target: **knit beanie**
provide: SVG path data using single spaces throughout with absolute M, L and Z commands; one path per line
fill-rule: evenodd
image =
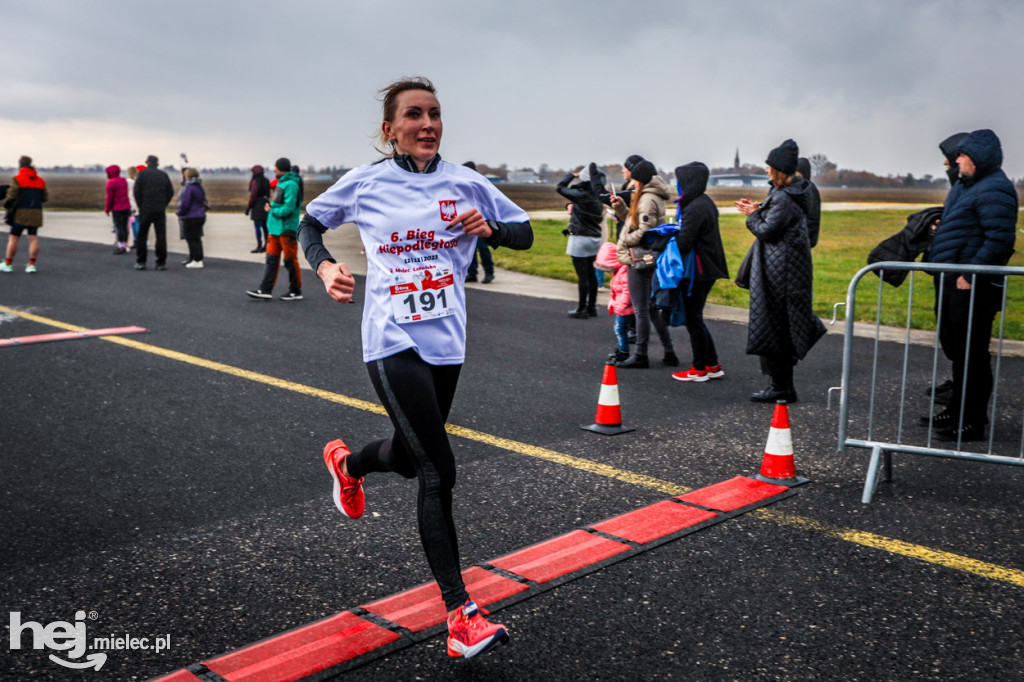
M 292 167 L 291 161 L 285 157 L 280 157 L 275 163 L 275 168 L 285 173 L 290 172 Z
M 644 160 L 642 156 L 634 154 L 629 156 L 625 161 L 623 165 L 628 170 L 632 173 L 633 170 L 638 163 Z
M 632 178 L 642 184 L 646 184 L 650 182 L 656 173 L 656 169 L 653 163 L 645 159 L 637 162 L 631 171 Z
M 812 177 L 812 167 L 809 159 L 801 156 L 798 160 L 797 172 L 808 181 L 810 181 Z
M 791 175 L 795 173 L 798 165 L 799 151 L 797 143 L 791 139 L 787 139 L 779 146 L 771 150 L 765 162 L 773 168 L 787 175 Z

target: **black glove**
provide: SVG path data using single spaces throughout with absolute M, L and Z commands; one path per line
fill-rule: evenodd
M 562 230 L 562 234 L 566 236 L 570 236 L 570 233 L 568 228 L 566 228 Z

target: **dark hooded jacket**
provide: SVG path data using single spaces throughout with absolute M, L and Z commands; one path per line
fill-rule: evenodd
M 750 299 L 747 354 L 802 358 L 827 331 L 812 309 L 813 275 L 811 253 L 807 233 L 808 181 L 796 175 L 786 188 L 772 187 L 759 210 L 747 217 L 746 226 L 756 238 L 751 250 L 750 273 Z
M 958 148 L 960 142 L 967 137 L 967 133 L 960 132 L 950 136 L 944 140 L 939 144 L 940 151 L 949 163 L 946 173 L 951 186 L 956 184 L 959 177 L 959 169 L 956 161 L 959 153 Z
M 808 193 L 807 226 L 809 243 L 812 249 L 817 245 L 820 231 L 821 215 L 821 202 L 820 193 L 816 185 L 812 180 L 812 168 L 808 159 L 801 157 L 798 161 L 798 171 L 808 182 Z
M 133 190 L 134 197 L 140 213 L 164 212 L 174 195 L 174 188 L 167 173 L 159 169 L 155 163 L 152 163 L 138 173 Z
M 269 181 L 266 177 L 264 167 L 256 164 L 252 169 L 252 175 L 249 187 L 249 198 L 246 209 L 246 214 L 254 221 L 266 222 L 267 217 L 266 205 L 270 202 L 271 190 Z
M 969 157 L 977 168 L 971 178 L 961 177 L 947 197 L 939 226 L 934 235 L 928 261 L 936 263 L 1004 266 L 1013 253 L 1018 215 L 1018 197 L 1012 183 L 1001 169 L 1002 153 L 998 137 L 990 130 L 979 130 L 971 133 L 960 142 L 957 150 Z M 954 288 L 957 277 L 946 274 L 945 286 Z M 970 282 L 970 275 L 963 275 Z
M 31 166 L 20 167 L 17 175 L 13 178 L 8 189 L 4 206 L 13 212 L 13 222 L 26 227 L 39 227 L 43 225 L 43 205 L 48 199 L 48 193 L 45 182 Z
M 573 207 L 568 226 L 568 234 L 573 235 L 600 238 L 604 214 L 604 208 L 593 188 L 592 183 L 580 181 L 570 186 L 573 181 L 579 179 L 569 172 L 556 186 L 556 191 L 571 202 Z M 592 173 L 597 169 L 591 168 Z
M 680 230 L 676 237 L 681 255 L 693 248 L 697 261 L 698 281 L 711 281 L 729 277 L 728 270 L 719 228 L 719 212 L 712 199 L 705 193 L 709 176 L 709 169 L 704 163 L 694 162 L 676 168 L 675 173 L 680 192 L 678 202 L 680 214 Z

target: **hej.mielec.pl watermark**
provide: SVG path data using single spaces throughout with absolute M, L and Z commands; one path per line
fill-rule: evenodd
M 76 611 L 74 622 L 56 621 L 45 625 L 32 621 L 22 622 L 21 612 L 10 612 L 9 649 L 14 650 L 23 649 L 23 636 L 27 642 L 30 636 L 33 649 L 48 649 L 64 653 L 65 658 L 51 653 L 48 658 L 55 663 L 69 668 L 80 669 L 95 668 L 98 672 L 107 659 L 107 650 L 152 650 L 159 653 L 168 649 L 170 645 L 170 635 L 150 637 L 133 637 L 127 634 L 119 634 L 92 638 L 91 644 L 86 632 L 86 621 L 98 619 L 96 612 Z M 90 650 L 95 652 L 86 655 Z

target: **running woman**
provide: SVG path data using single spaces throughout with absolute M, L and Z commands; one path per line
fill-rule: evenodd
M 368 267 L 362 325 L 363 358 L 376 391 L 395 428 L 392 437 L 374 441 L 353 453 L 340 439 L 326 444 L 323 457 L 334 482 L 333 501 L 345 517 L 358 518 L 364 513 L 363 477 L 373 472 L 393 472 L 419 481 L 417 517 L 422 545 L 448 612 L 448 654 L 470 658 L 509 640 L 505 626 L 488 622 L 468 595 L 462 576 L 451 497 L 456 478 L 455 460 L 445 428 L 465 354 L 466 316 L 464 281 L 479 238 L 491 245 L 527 250 L 534 239 L 528 216 L 475 170 L 442 161 L 438 152 L 443 130 L 440 105 L 431 82 L 423 77 L 398 81 L 381 90 L 383 111 L 380 139 L 387 157 L 376 163 L 354 169 L 309 204 L 297 234 L 307 259 L 330 296 L 340 303 L 351 303 L 356 282 L 346 264 L 335 262 L 323 244 L 322 234 L 344 223 L 356 223 L 365 249 Z

